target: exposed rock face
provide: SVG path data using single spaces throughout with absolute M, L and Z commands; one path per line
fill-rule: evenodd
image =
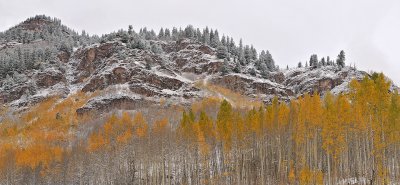
M 48 70 L 43 71 L 45 72 L 39 72 L 36 77 L 36 83 L 39 87 L 43 87 L 46 88 L 54 85 L 60 82 L 65 82 L 66 80 L 64 75 L 61 71 L 52 69 Z
M 291 98 L 295 95 L 291 89 L 286 87 L 281 84 L 276 83 L 266 79 L 261 79 L 253 77 L 240 74 L 232 74 L 212 79 L 212 83 L 222 86 L 231 90 L 235 92 L 238 92 L 247 96 L 253 96 L 263 94 L 277 96 L 282 100 L 287 100 Z M 268 101 L 270 100 L 265 100 Z
M 285 80 L 283 84 L 293 89 L 294 93 L 297 94 L 312 93 L 317 92 L 324 95 L 324 92 L 332 90 L 333 93 L 337 93 L 346 92 L 349 88 L 346 86 L 342 86 L 342 84 L 350 82 L 352 79 L 361 80 L 365 75 L 369 75 L 365 72 L 355 70 L 349 67 L 347 67 L 340 69 L 335 66 L 326 66 L 319 68 L 301 68 L 290 70 L 285 72 Z
M 21 98 L 24 94 L 24 93 L 28 91 L 30 87 L 26 85 L 20 85 L 22 86 L 17 85 L 19 86 L 14 87 L 10 90 L 9 91 L 5 91 L 1 92 L 0 97 L 0 102 L 3 103 L 9 103 L 15 100 L 17 100 Z
M 66 63 L 68 62 L 70 57 L 70 53 L 63 51 L 61 51 L 57 56 L 60 62 L 61 61 L 62 63 Z
M 108 95 L 91 98 L 84 106 L 77 110 L 78 115 L 93 111 L 107 112 L 113 109 L 135 109 L 159 103 L 161 99 L 167 99 L 177 104 L 186 104 L 210 95 L 206 88 L 198 88 L 196 84 L 206 81 L 210 84 L 217 85 L 251 98 L 260 98 L 265 102 L 270 102 L 275 95 L 281 100 L 287 101 L 305 93 L 318 92 L 322 94 L 330 90 L 336 93 L 344 92 L 348 89 L 346 84 L 353 78 L 360 80 L 366 73 L 346 67 L 342 69 L 332 66 L 327 66 L 319 68 L 300 68 L 288 70 L 270 72 L 267 78 L 262 77 L 259 72 L 250 75 L 248 66 L 243 66 L 242 74 L 230 72 L 224 76 L 220 72 L 224 64 L 223 60 L 216 57 L 215 49 L 195 41 L 184 39 L 177 41 L 154 41 L 165 50 L 161 53 L 155 53 L 149 50 L 141 49 L 132 49 L 118 39 L 114 41 L 77 48 L 71 53 L 60 51 L 57 57 L 58 63 L 52 67 L 31 71 L 25 73 L 33 82 L 11 87 L 11 89 L 0 88 L 0 101 L 15 106 L 27 106 L 42 99 L 47 96 L 56 94 L 65 97 L 77 91 L 90 92 L 98 91 Z M 234 68 L 233 61 L 230 61 L 230 69 Z M 27 94 L 30 98 L 20 98 Z
M 98 46 L 96 45 L 87 49 L 81 49 L 76 52 L 73 56 L 75 60 L 79 61 L 77 68 L 79 72 L 78 77 L 77 75 L 78 82 L 82 82 L 84 78 L 86 78 L 93 74 L 98 67 L 102 65 L 101 60 L 111 57 L 113 53 L 117 50 L 118 42 L 113 42 L 115 43 L 108 43 L 102 44 Z
M 119 94 L 115 96 L 111 96 L 99 97 L 95 99 L 91 99 L 86 105 L 80 108 L 76 111 L 79 115 L 83 115 L 84 114 L 92 111 L 95 110 L 99 112 L 111 111 L 111 110 L 116 108 L 119 109 L 129 110 L 133 110 L 144 107 L 150 105 L 150 102 L 139 97 L 135 96 Z

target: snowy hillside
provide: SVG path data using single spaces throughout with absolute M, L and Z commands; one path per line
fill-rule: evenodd
M 326 91 L 331 91 L 335 94 L 347 92 L 349 82 L 353 79 L 361 80 L 367 73 L 345 66 L 336 65 L 333 61 L 319 61 L 313 56 L 310 61 L 311 66 L 282 70 L 276 66 L 271 54 L 267 51 L 262 51 L 259 55 L 253 46 L 243 45 L 241 41 L 237 46 L 232 38 L 223 36 L 220 40 L 217 30 L 213 31 L 207 28 L 202 31 L 189 26 L 183 30 L 171 29 L 162 29 L 158 35 L 152 30 L 142 29 L 137 33 L 130 29 L 126 31 L 121 30 L 115 33 L 107 34 L 100 38 L 96 36 L 90 36 L 85 33 L 79 34 L 61 24 L 59 20 L 41 16 L 29 19 L 5 32 L 0 34 L 0 102 L 7 105 L 20 109 L 26 108 L 50 96 L 67 97 L 78 92 L 101 92 L 99 96 L 90 100 L 78 111 L 83 112 L 93 109 L 103 111 L 113 109 L 135 109 L 139 106 L 146 106 L 150 104 L 155 104 L 162 99 L 168 99 L 171 104 L 189 104 L 193 101 L 216 94 L 208 89 L 199 87 L 198 83 L 205 81 L 210 84 L 224 88 L 252 99 L 261 100 L 266 103 L 270 102 L 275 95 L 284 102 L 307 93 L 319 92 L 322 96 Z M 111 107 L 100 106 L 108 103 Z

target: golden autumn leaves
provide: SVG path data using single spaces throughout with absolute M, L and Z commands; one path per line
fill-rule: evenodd
M 97 131 L 93 132 L 89 137 L 88 142 L 88 151 L 93 152 L 100 149 L 104 149 L 118 144 L 124 144 L 128 143 L 130 139 L 134 136 L 138 138 L 142 138 L 148 136 L 148 125 L 143 116 L 142 113 L 136 113 L 133 119 L 131 117 L 128 113 L 124 112 L 121 118 L 118 117 L 113 113 L 104 124 L 102 128 Z M 158 133 L 163 131 L 167 125 L 167 121 L 157 121 L 154 125 L 154 131 Z
M 211 182 L 211 175 L 215 178 L 219 175 L 237 180 L 231 182 L 246 183 L 251 178 L 262 184 L 274 177 L 274 182 L 309 184 L 331 184 L 346 176 L 361 174 L 378 182 L 391 182 L 390 174 L 399 174 L 394 169 L 388 168 L 399 164 L 394 158 L 399 152 L 400 136 L 400 100 L 397 92 L 389 92 L 390 84 L 382 74 L 375 74 L 360 81 L 351 81 L 349 94 L 332 95 L 328 92 L 322 98 L 316 93 L 311 95 L 307 94 L 289 102 L 279 102 L 277 98 L 273 99 L 270 105 L 251 108 L 235 108 L 226 100 L 221 101 L 211 98 L 193 104 L 190 109 L 183 111 L 178 123 L 169 122 L 170 118 L 163 118 L 149 122 L 141 112 L 112 114 L 83 136 L 76 134 L 79 128 L 90 122 L 90 117 L 79 117 L 74 113 L 90 96 L 81 93 L 60 101 L 57 97 L 46 100 L 22 116 L 18 123 L 10 119 L 4 119 L 1 124 L 0 147 L 0 168 L 6 169 L 13 165 L 19 168 L 38 169 L 51 169 L 54 164 L 60 163 L 68 157 L 72 143 L 77 143 L 83 147 L 84 156 L 102 152 L 107 153 L 136 143 L 135 147 L 150 148 L 144 152 L 151 151 L 155 153 L 145 155 L 162 155 L 162 169 L 168 169 L 168 164 L 172 162 L 180 164 L 176 156 L 183 155 L 193 156 L 199 168 L 204 168 L 203 175 Z M 178 146 L 171 151 L 166 148 L 171 146 Z M 187 160 L 192 160 L 191 157 L 182 156 Z M 4 160 L 11 156 L 12 160 Z M 174 154 L 175 150 L 182 152 Z M 211 172 L 221 174 L 206 174 Z

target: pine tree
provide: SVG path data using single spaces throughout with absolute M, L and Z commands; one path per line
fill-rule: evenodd
M 217 52 L 217 56 L 219 59 L 223 59 L 228 58 L 228 54 L 226 46 L 220 45 L 219 47 L 218 45 Z
M 169 29 L 167 27 L 164 32 L 164 36 L 166 40 L 172 39 L 171 38 L 171 34 Z
M 164 29 L 162 27 L 159 32 L 158 37 L 160 40 L 163 40 L 165 37 Z
M 332 65 L 332 63 L 329 56 L 328 55 L 326 59 L 327 65 Z
M 222 75 L 225 75 L 229 73 L 230 69 L 230 67 L 228 62 L 225 58 L 224 60 L 223 65 L 221 68 L 221 70 L 220 70 Z
M 155 43 L 151 46 L 151 51 L 156 54 L 159 54 L 163 52 L 163 50 L 161 46 L 159 44 Z
M 220 41 L 218 31 L 216 30 L 215 29 L 214 34 L 211 30 L 210 37 L 210 46 L 214 48 L 216 48 L 220 45 Z
M 345 65 L 345 52 L 342 50 L 341 50 L 337 58 L 336 63 L 339 67 L 343 68 Z
M 260 73 L 263 78 L 268 78 L 269 76 L 269 71 L 265 63 L 261 63 L 260 66 Z
M 266 52 L 266 64 L 269 70 L 272 71 L 276 70 L 274 58 L 273 60 L 272 56 L 268 50 Z
M 316 54 L 312 54 L 314 55 L 311 55 L 310 60 L 309 62 L 310 66 L 315 67 L 317 67 L 318 63 L 318 56 Z
M 195 30 L 192 25 L 188 25 L 185 29 L 185 37 L 188 38 L 194 38 L 195 34 Z
M 207 26 L 204 30 L 203 28 L 203 43 L 207 45 L 210 45 L 210 33 L 208 28 Z
M 245 64 L 249 64 L 251 62 L 252 54 L 252 53 L 249 46 L 247 44 L 244 48 L 244 52 Z
M 241 73 L 241 67 L 240 63 L 236 60 L 236 57 L 234 60 L 235 66 L 233 70 L 233 72 L 237 73 Z
M 226 47 L 227 45 L 227 41 L 225 35 L 223 35 L 221 39 L 221 44 Z
M 326 66 L 326 62 L 324 57 L 323 57 L 320 62 L 321 66 Z
M 128 34 L 131 35 L 133 34 L 133 26 L 131 25 L 129 25 L 128 30 Z

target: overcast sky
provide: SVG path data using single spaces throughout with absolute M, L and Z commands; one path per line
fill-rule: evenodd
M 245 44 L 252 44 L 259 50 L 265 49 L 271 52 L 277 64 L 284 68 L 288 63 L 290 67 L 296 66 L 299 61 L 305 62 L 313 52 L 320 57 L 329 55 L 335 59 L 340 50 L 345 50 L 347 55 L 347 64 L 354 62 L 359 69 L 370 71 L 382 71 L 394 80 L 396 84 L 400 84 L 400 0 L 253 0 L 202 0 L 198 1 L 184 0 L 143 0 L 139 1 L 131 0 L 34 0 L 0 0 L 0 31 L 3 31 L 29 17 L 39 14 L 44 14 L 61 19 L 64 24 L 78 31 L 83 29 L 92 34 L 99 34 L 108 33 L 122 28 L 126 29 L 130 23 L 137 30 L 142 27 L 154 28 L 158 34 L 159 27 L 184 27 L 189 24 L 202 28 L 206 26 L 218 29 L 221 36 L 225 34 L 235 37 L 236 43 L 241 37 Z

